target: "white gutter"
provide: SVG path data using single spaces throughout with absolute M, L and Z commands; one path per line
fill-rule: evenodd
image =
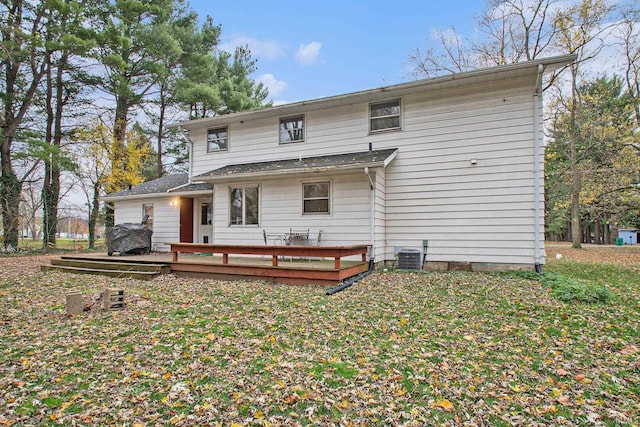
M 175 192 L 192 184 L 207 184 L 203 181 L 192 181 L 191 177 L 189 175 L 188 179 L 189 178 L 187 183 L 177 186 L 166 191 L 170 193 Z
M 370 259 L 375 260 L 375 187 L 372 178 L 370 174 L 369 167 L 365 167 L 363 172 L 367 175 L 370 185 L 371 192 L 370 193 L 370 238 L 371 244 Z
M 109 202 L 113 202 L 127 200 L 145 199 L 152 198 L 164 198 L 180 196 L 207 196 L 213 193 L 211 190 L 203 190 L 199 191 L 190 191 L 186 192 L 182 191 L 170 192 L 152 193 L 138 194 L 132 195 L 110 196 L 106 196 L 101 199 L 104 201 Z
M 356 171 L 365 166 L 361 163 L 359 164 L 352 164 L 328 166 L 319 166 L 300 168 L 281 170 L 275 170 L 260 172 L 255 172 L 239 173 L 220 176 L 211 176 L 201 175 L 197 176 L 198 180 L 203 182 L 212 183 L 246 180 L 251 179 L 279 177 L 298 175 L 302 174 L 325 173 L 331 173 L 335 174 Z M 378 161 L 374 162 L 369 162 L 365 167 L 385 167 L 388 162 L 384 161 Z M 392 159 L 395 158 L 395 155 L 391 155 Z
M 524 70 L 531 69 L 532 74 L 536 66 L 545 65 L 547 72 L 560 68 L 576 60 L 577 55 L 563 55 L 558 56 L 470 71 L 403 83 L 339 95 L 302 101 L 265 108 L 215 116 L 210 118 L 203 118 L 181 123 L 174 123 L 167 125 L 168 129 L 181 126 L 188 129 L 239 122 L 261 118 L 276 117 L 300 112 L 359 103 L 364 102 L 371 102 L 412 93 L 419 89 L 428 90 L 439 85 L 446 85 L 452 82 L 472 81 L 476 79 L 480 82 L 486 82 L 492 75 L 495 80 L 503 80 L 508 72 L 521 77 Z
M 542 77 L 546 67 L 542 64 L 539 64 L 533 102 L 534 104 L 534 217 L 534 262 L 536 271 L 541 272 L 541 265 L 543 264 L 544 252 L 541 233 L 542 224 L 541 219 L 543 214 L 541 192 L 545 190 L 541 187 L 542 174 L 544 165 L 542 158 L 542 146 L 541 129 L 539 124 L 540 116 L 539 112 L 541 91 Z

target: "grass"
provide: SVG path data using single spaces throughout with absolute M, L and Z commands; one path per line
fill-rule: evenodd
M 513 272 L 504 272 L 503 276 L 509 278 L 518 278 L 537 281 L 543 285 L 551 289 L 553 297 L 568 303 L 607 303 L 611 298 L 612 294 L 606 287 L 598 281 L 591 281 L 579 280 L 561 274 L 550 272 L 538 273 L 522 271 L 517 271 Z
M 60 251 L 80 251 L 88 249 L 88 239 L 71 239 L 57 238 L 56 243 L 55 250 Z M 37 252 L 41 250 L 43 244 L 41 240 L 35 240 L 28 238 L 22 238 L 18 240 L 19 252 Z M 100 239 L 95 241 L 95 250 L 105 251 L 104 239 Z M 3 241 L 0 237 L 0 243 Z
M 37 272 L 34 257 L 2 258 L 0 288 L 2 331 L 0 340 L 0 425 L 330 425 L 636 425 L 640 415 L 640 251 L 632 248 L 574 250 L 564 247 L 552 248 L 542 281 L 539 276 L 467 273 L 378 272 L 333 297 L 324 296 L 324 287 L 187 279 L 165 276 L 149 282 Z M 108 286 L 126 289 L 127 309 L 110 313 L 92 311 L 73 318 L 64 315 L 64 295 L 71 289 L 79 289 L 90 299 Z M 575 286 L 606 291 L 610 297 L 587 302 L 575 297 L 562 301 L 554 289 Z M 557 260 L 552 252 L 565 255 Z

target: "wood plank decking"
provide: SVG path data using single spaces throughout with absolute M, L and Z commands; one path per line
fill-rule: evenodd
M 367 270 L 367 255 L 370 245 L 332 246 L 233 245 L 202 244 L 191 243 L 171 243 L 172 259 L 170 265 L 171 271 L 177 274 L 206 275 L 222 277 L 239 277 L 298 284 L 303 283 L 312 283 L 334 285 L 349 277 L 353 276 Z M 207 263 L 179 262 L 179 253 L 221 254 L 222 262 L 213 262 Z M 259 255 L 262 262 L 266 256 L 270 258 L 271 265 L 256 262 L 256 257 L 246 258 L 237 257 L 230 260 L 230 255 Z M 333 268 L 326 262 L 310 261 L 311 257 L 323 259 L 328 258 L 333 259 Z M 288 264 L 281 262 L 287 257 L 308 259 Z M 342 261 L 342 257 L 359 256 L 361 260 L 348 262 Z
M 104 254 L 89 254 L 73 257 L 76 263 L 80 259 L 85 259 L 89 265 L 98 261 L 108 263 L 126 262 L 144 264 L 163 264 L 169 267 L 163 271 L 181 276 L 196 277 L 208 277 L 229 280 L 247 279 L 296 284 L 310 284 L 337 285 L 345 279 L 367 270 L 368 266 L 366 259 L 369 245 L 337 246 L 319 246 L 245 245 L 217 245 L 176 243 L 171 245 L 176 252 L 125 256 L 108 256 Z

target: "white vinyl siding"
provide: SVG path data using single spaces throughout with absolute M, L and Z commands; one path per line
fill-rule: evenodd
M 232 164 L 326 155 L 368 150 L 370 143 L 374 150 L 398 148 L 398 155 L 381 174 L 376 173 L 375 219 L 377 255 L 383 253 L 387 260 L 394 260 L 394 247 L 422 249 L 422 240 L 429 240 L 428 261 L 488 262 L 532 265 L 534 261 L 533 95 L 534 77 L 502 81 L 402 96 L 402 132 L 369 133 L 369 103 L 364 102 L 352 105 L 305 112 L 305 144 L 279 145 L 273 130 L 273 118 L 230 123 L 235 142 L 230 150 L 217 156 L 199 156 L 207 145 L 196 141 L 206 141 L 206 129 L 191 130 L 195 151 L 193 169 L 195 175 Z M 353 175 L 326 175 L 332 182 L 331 216 L 313 218 L 312 225 L 323 228 L 323 242 L 361 243 L 369 243 L 369 182 L 362 169 Z M 297 182 L 290 177 L 266 182 L 261 192 L 261 226 L 268 231 L 306 225 L 310 217 L 301 215 L 300 182 L 309 182 L 309 177 L 300 176 Z M 345 197 L 343 190 L 349 187 L 346 177 L 351 177 L 362 192 L 358 198 Z M 216 224 L 222 209 L 229 208 L 216 202 Z M 242 240 L 259 242 L 258 236 L 246 235 Z M 233 243 L 233 238 L 222 234 L 220 242 Z M 339 214 L 355 210 L 354 217 Z M 477 164 L 471 164 L 471 159 L 477 159 Z M 228 212 L 221 216 L 227 220 Z
M 387 254 L 386 241 L 386 224 L 387 220 L 386 209 L 386 173 L 384 168 L 377 168 L 375 172 L 374 213 L 374 228 L 375 232 L 374 253 L 377 261 L 381 261 L 385 259 L 393 259 L 393 253 Z
M 158 251 L 167 251 L 171 248 L 165 243 L 179 241 L 179 233 L 180 209 L 178 205 L 172 206 L 170 203 L 170 197 L 165 198 L 147 199 L 143 199 L 120 201 L 115 202 L 115 224 L 128 223 L 140 223 L 142 219 L 143 205 L 153 205 L 153 222 L 152 249 Z
M 261 209 L 260 218 L 260 228 L 250 227 L 228 227 L 228 200 L 225 195 L 227 191 L 215 191 L 214 214 L 215 243 L 224 244 L 258 244 L 263 243 L 262 229 L 271 234 L 284 234 L 291 228 L 310 228 L 310 238 L 316 238 L 319 230 L 323 230 L 322 245 L 338 245 L 365 244 L 369 242 L 370 192 L 368 180 L 364 174 L 338 175 L 331 180 L 332 210 L 331 215 L 302 215 L 302 200 L 300 191 L 303 181 L 297 178 L 281 180 L 265 180 L 260 182 Z M 241 183 L 233 183 L 231 187 L 241 186 Z

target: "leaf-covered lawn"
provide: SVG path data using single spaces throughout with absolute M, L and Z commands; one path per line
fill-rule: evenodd
M 571 250 L 565 246 L 548 248 L 548 270 L 584 280 L 598 280 L 614 294 L 609 305 L 566 304 L 557 300 L 540 283 L 497 274 L 378 272 L 333 297 L 324 296 L 327 288 L 175 278 L 167 275 L 151 282 L 38 272 L 38 265 L 48 260 L 41 257 L 0 258 L 1 337 L 0 341 L 0 425 L 273 425 L 637 425 L 640 418 L 640 251 L 616 247 L 619 262 L 596 263 L 597 253 Z M 70 319 L 64 312 L 65 294 L 75 288 L 91 298 L 108 286 L 125 289 L 127 309 L 110 313 L 95 310 Z

